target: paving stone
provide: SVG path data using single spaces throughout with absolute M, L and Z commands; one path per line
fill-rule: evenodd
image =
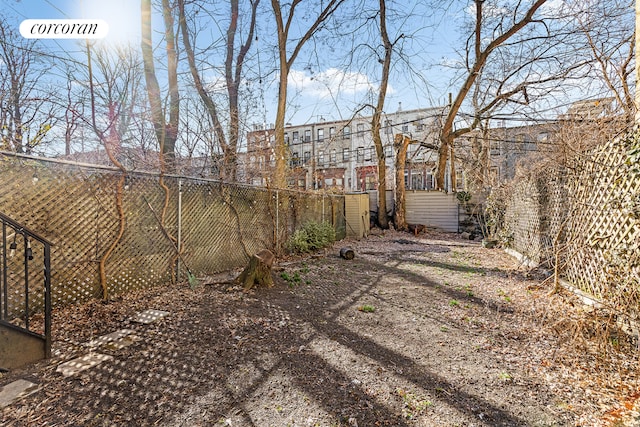
M 21 379 L 6 385 L 0 389 L 0 409 L 10 405 L 12 403 L 17 400 L 27 396 L 37 390 L 38 386 L 32 382 L 25 380 Z
M 93 349 L 103 346 L 101 347 L 117 350 L 128 346 L 141 339 L 141 338 L 135 335 L 133 330 L 129 329 L 122 329 L 115 332 L 108 334 L 102 336 L 83 344 L 85 346 Z
M 149 324 L 154 322 L 170 314 L 169 312 L 159 310 L 151 309 L 136 314 L 131 320 L 138 323 Z
M 71 376 L 95 366 L 105 361 L 113 359 L 113 356 L 96 353 L 89 353 L 89 354 L 70 360 L 59 365 L 56 371 L 62 373 L 62 375 L 66 377 Z

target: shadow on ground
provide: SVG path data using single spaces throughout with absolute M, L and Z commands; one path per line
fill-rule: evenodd
M 409 244 L 384 245 L 382 250 L 372 242 L 352 243 L 359 256 L 350 262 L 331 255 L 286 264 L 287 280 L 278 276 L 276 286 L 245 295 L 226 284 L 205 285 L 193 290 L 183 287 L 149 290 L 138 296 L 104 304 L 95 304 L 90 311 L 59 312 L 58 316 L 92 313 L 84 328 L 73 330 L 74 321 L 67 323 L 69 330 L 57 331 L 56 358 L 2 378 L 2 384 L 19 375 L 39 384 L 40 390 L 2 411 L 2 425 L 97 425 L 361 426 L 446 426 L 463 425 L 492 426 L 570 425 L 571 416 L 550 404 L 556 397 L 538 381 L 496 355 L 500 336 L 510 331 L 514 309 L 487 286 L 501 287 L 495 266 L 469 266 L 467 258 L 480 248 L 450 239 L 451 246 L 440 238 L 436 244 L 426 239 L 411 239 Z M 87 351 L 82 341 L 128 327 L 138 339 L 126 348 L 101 347 L 94 351 L 110 355 L 113 359 L 74 376 L 64 377 L 55 371 L 57 364 Z M 169 311 L 171 315 L 153 324 L 139 324 L 129 320 L 134 311 L 151 308 Z M 366 304 L 373 312 L 362 310 Z

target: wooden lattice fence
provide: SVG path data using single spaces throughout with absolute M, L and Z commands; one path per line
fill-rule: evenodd
M 108 295 L 115 295 L 175 280 L 177 273 L 185 279 L 187 266 L 197 277 L 243 266 L 251 255 L 266 247 L 280 254 L 287 239 L 299 227 L 307 221 L 327 221 L 333 224 L 340 239 L 345 235 L 344 197 L 339 195 L 313 194 L 285 191 L 270 191 L 266 189 L 240 185 L 231 185 L 209 180 L 171 176 L 163 177 L 164 186 L 160 185 L 160 177 L 156 174 L 128 172 L 122 190 L 122 206 L 124 214 L 124 232 L 108 259 L 103 259 L 107 250 L 117 239 L 120 228 L 120 217 L 116 202 L 116 192 L 122 173 L 116 169 L 59 162 L 2 153 L 0 157 L 0 211 L 38 233 L 52 242 L 52 301 L 54 306 L 79 302 L 103 296 L 99 275 L 100 261 L 104 262 Z M 19 313 L 24 297 L 19 283 L 12 282 L 12 271 L 21 271 L 16 257 L 9 260 L 9 310 Z M 177 272 L 178 259 L 174 243 L 163 232 L 161 222 L 169 235 L 176 239 L 179 233 L 183 249 L 181 269 Z M 41 282 L 37 276 L 41 271 L 33 269 L 31 283 Z M 34 309 L 38 308 L 38 300 L 32 300 Z M 39 248 L 33 247 L 35 256 Z
M 505 225 L 514 236 L 509 246 L 536 262 L 558 267 L 560 275 L 575 287 L 622 310 L 635 313 L 640 306 L 640 173 L 639 158 L 640 146 L 638 134 L 632 132 L 577 157 L 565 168 L 556 167 L 546 168 L 514 180 L 510 197 L 506 204 Z
M 569 192 L 571 196 L 571 220 L 567 228 L 566 245 L 566 266 L 563 270 L 565 277 L 577 287 L 599 298 L 610 298 L 612 292 L 622 284 L 635 276 L 636 286 L 640 286 L 640 279 L 637 261 L 640 237 L 640 224 L 637 210 L 640 205 L 640 175 L 632 170 L 629 163 L 629 135 L 595 149 L 589 155 L 578 160 L 574 168 L 575 174 L 569 185 Z M 636 254 L 635 263 L 632 254 Z M 640 301 L 636 300 L 636 307 Z

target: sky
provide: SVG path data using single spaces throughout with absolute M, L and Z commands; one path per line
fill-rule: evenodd
M 7 14 L 20 20 L 41 18 L 48 19 L 101 19 L 107 22 L 109 26 L 109 32 L 105 40 L 116 43 L 130 41 L 138 43 L 140 30 L 140 10 L 139 1 L 131 0 L 43 0 L 0 0 L 0 3 Z M 63 50 L 73 50 L 73 46 L 67 43 L 61 43 Z
M 363 102 L 373 101 L 371 93 L 376 92 L 379 69 L 370 70 L 365 73 L 358 71 L 343 71 L 337 65 L 327 62 L 321 67 L 310 67 L 301 54 L 290 75 L 289 104 L 287 122 L 298 124 L 316 121 L 321 117 L 327 120 L 337 120 L 347 117 Z M 104 41 L 110 43 L 129 43 L 139 47 L 140 33 L 140 1 L 133 0 L 0 0 L 8 15 L 19 22 L 25 19 L 77 19 L 81 18 L 102 19 L 108 23 L 109 31 Z M 404 110 L 442 105 L 446 102 L 446 90 L 433 90 L 435 86 L 443 87 L 446 83 L 442 73 L 435 73 L 427 85 L 417 82 L 422 86 L 416 91 L 416 85 L 407 83 L 406 76 L 398 75 L 398 80 L 391 80 L 388 92 L 387 108 L 392 112 L 400 108 Z M 413 51 L 409 59 L 415 59 L 418 66 L 430 67 L 444 59 L 445 54 L 442 48 L 447 45 L 441 41 L 457 37 L 452 29 L 445 30 L 446 24 L 439 29 L 440 42 L 429 45 L 429 58 L 423 47 L 419 56 Z M 269 78 L 263 79 L 261 111 L 254 120 L 269 123 L 274 122 L 277 82 L 276 76 L 272 73 Z M 86 60 L 86 55 L 79 40 L 43 40 L 51 53 L 62 58 L 72 57 L 82 62 Z M 263 64 L 272 59 L 274 50 L 257 42 L 253 45 L 261 50 Z M 417 14 L 412 18 L 416 21 L 407 25 L 418 27 L 424 25 L 422 16 Z M 155 16 L 153 26 L 156 31 L 162 27 L 161 17 Z
M 471 0 L 454 0 L 441 2 L 440 9 L 434 12 L 421 1 L 387 0 L 404 11 L 388 26 L 392 38 L 403 32 L 407 37 L 403 39 L 405 55 L 402 60 L 395 62 L 388 90 L 385 112 L 444 106 L 448 103 L 448 94 L 457 90 L 461 81 L 455 81 L 451 65 L 459 64 L 461 57 L 455 50 L 464 44 L 460 25 L 474 15 Z M 289 97 L 286 122 L 297 125 L 324 120 L 339 120 L 348 118 L 364 103 L 374 104 L 381 68 L 376 61 L 369 61 L 367 66 L 345 66 L 344 55 L 352 45 L 363 42 L 347 38 L 338 41 L 325 38 L 316 43 L 308 43 L 309 49 L 298 57 L 289 76 Z M 102 42 L 114 45 L 128 43 L 136 47 L 140 46 L 140 0 L 0 0 L 4 16 L 15 20 L 16 24 L 25 19 L 101 19 L 108 23 L 109 33 Z M 253 68 L 254 78 L 253 89 L 259 98 L 250 121 L 268 125 L 275 121 L 277 94 L 277 74 L 273 72 L 277 51 L 269 23 L 273 20 L 268 1 L 262 0 L 263 11 L 252 52 L 254 61 L 258 60 L 258 66 Z M 50 54 L 60 58 L 70 58 L 86 63 L 86 53 L 80 40 L 42 40 Z M 212 43 L 225 28 L 209 24 L 199 35 L 200 46 Z M 564 4 L 566 0 L 549 0 L 541 12 L 548 15 Z M 162 18 L 155 13 L 152 25 L 155 31 L 162 29 Z M 210 73 L 204 76 L 212 87 L 221 79 Z M 222 65 L 222 58 L 210 58 L 213 65 Z M 409 67 L 420 72 L 420 80 L 408 71 Z M 159 44 L 161 38 L 154 32 L 154 44 Z M 305 22 L 302 18 L 296 25 L 304 28 Z M 225 8 L 225 4 L 217 2 L 218 7 Z M 365 110 L 364 115 L 370 115 L 372 110 Z M 365 49 L 361 55 L 372 54 Z M 256 68 L 260 75 L 255 79 Z

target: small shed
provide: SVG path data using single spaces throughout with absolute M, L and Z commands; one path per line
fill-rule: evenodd
M 370 228 L 369 197 L 368 193 L 346 193 L 345 198 L 346 236 L 346 237 L 359 239 L 368 236 Z

